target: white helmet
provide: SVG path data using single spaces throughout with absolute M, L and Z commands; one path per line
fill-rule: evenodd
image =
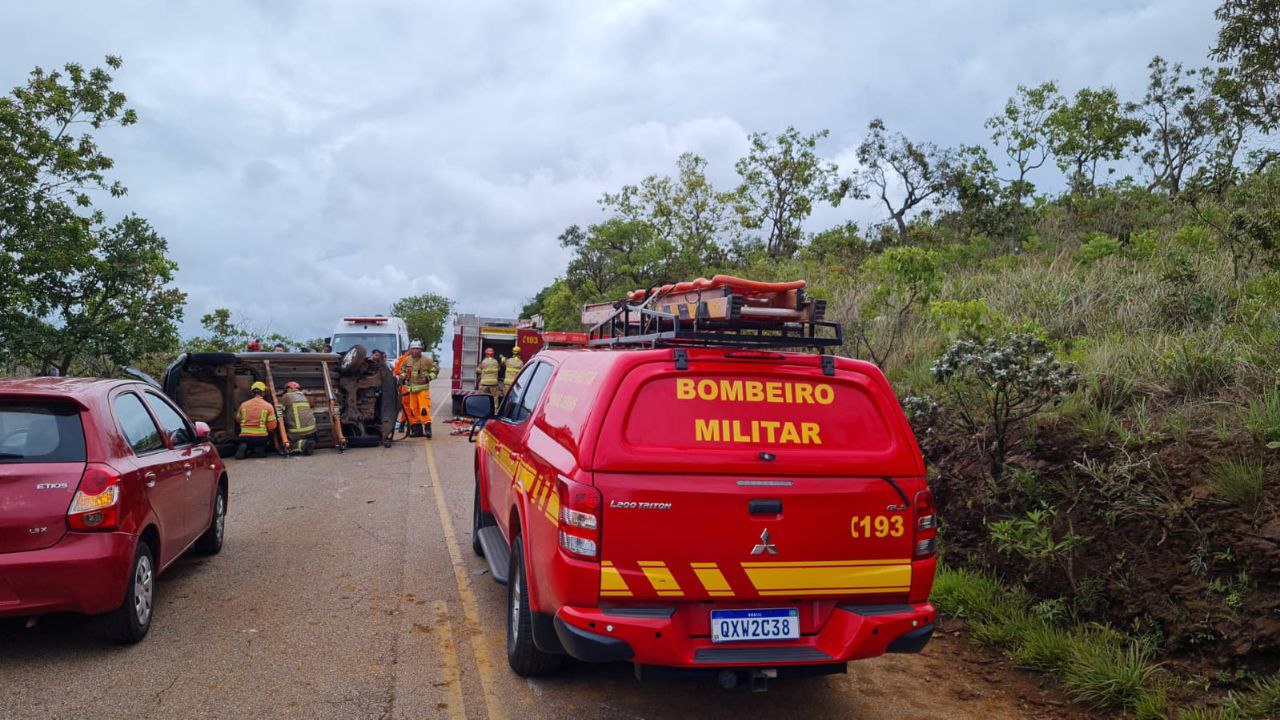
M 415 340 L 409 344 L 409 349 L 422 349 L 423 347 L 421 341 Z

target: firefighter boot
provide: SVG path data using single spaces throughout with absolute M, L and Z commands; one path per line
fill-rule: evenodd
M 430 422 L 422 426 L 425 437 L 429 439 L 432 438 L 432 428 Z
M 248 449 L 247 444 L 243 443 L 239 443 L 235 451 L 234 457 L 238 460 L 242 460 L 246 457 Z

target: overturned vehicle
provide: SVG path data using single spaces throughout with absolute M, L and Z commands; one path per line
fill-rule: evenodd
M 286 383 L 293 381 L 300 385 L 316 416 L 317 447 L 368 447 L 390 442 L 400 407 L 400 396 L 395 376 L 386 363 L 367 359 L 364 346 L 357 345 L 343 354 L 259 352 L 225 353 L 183 353 L 169 366 L 163 379 L 163 390 L 194 420 L 207 423 L 211 429 L 210 438 L 223 455 L 234 451 L 238 434 L 236 414 L 240 404 L 251 397 L 250 385 L 259 380 L 267 384 L 270 393 L 284 393 Z

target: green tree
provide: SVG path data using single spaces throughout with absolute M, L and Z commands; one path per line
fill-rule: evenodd
M 733 195 L 716 191 L 706 176 L 706 159 L 686 152 L 677 159 L 677 173 L 674 178 L 653 175 L 646 178 L 638 185 L 626 185 L 617 193 L 605 195 L 599 203 L 623 221 L 645 223 L 653 233 L 654 240 L 671 248 L 667 271 L 674 277 L 694 276 L 709 266 L 717 266 L 726 260 L 726 248 L 735 235 L 736 226 L 733 215 Z
M 852 181 L 854 186 L 880 200 L 897 229 L 900 241 L 907 241 L 907 214 L 927 201 L 939 199 L 945 191 L 952 161 L 952 154 L 929 142 L 918 142 L 908 139 L 903 133 L 889 133 L 882 119 L 876 118 L 869 123 L 867 136 L 857 149 L 857 158 L 861 166 Z M 900 198 L 892 199 L 900 191 Z
M 1073 193 L 1091 194 L 1096 184 L 1099 163 L 1121 159 L 1130 146 L 1147 130 L 1142 122 L 1127 115 L 1119 100 L 1117 92 L 1113 88 L 1094 89 L 1085 87 L 1079 90 L 1071 101 L 1058 106 L 1048 118 L 1052 150 L 1059 168 L 1068 175 Z
M 261 341 L 264 350 L 269 351 L 275 344 L 281 344 L 294 351 L 308 345 L 285 335 L 253 327 L 243 321 L 237 321 L 230 310 L 226 308 L 217 308 L 201 317 L 201 324 L 207 335 L 195 337 L 184 344 L 183 349 L 188 352 L 243 352 L 250 340 L 257 339 Z
M 176 266 L 166 257 L 167 244 L 145 220 L 130 216 L 108 228 L 103 212 L 93 209 L 91 192 L 100 191 L 119 198 L 126 188 L 105 175 L 114 162 L 98 148 L 93 131 L 109 125 L 130 125 L 137 121 L 134 111 L 125 107 L 126 97 L 113 89 L 110 71 L 122 67 L 119 58 L 107 56 L 106 67 L 87 70 L 74 62 L 50 73 L 36 67 L 25 84 L 0 100 L 0 347 L 6 364 L 34 365 L 66 372 L 78 363 L 128 363 L 142 355 L 173 347 L 185 296 L 170 286 Z
M 1015 96 L 1010 98 L 1001 112 L 987 120 L 985 125 L 991 132 L 992 141 L 1005 152 L 1010 165 L 1016 170 L 1016 174 L 1007 180 L 1012 201 L 1017 205 L 1034 193 L 1035 187 L 1028 179 L 1029 174 L 1043 166 L 1052 154 L 1051 141 L 1050 118 L 1064 103 L 1056 84 L 1051 81 L 1034 87 L 1018 86 Z
M 1140 103 L 1130 103 L 1126 108 L 1145 124 L 1147 131 L 1140 148 L 1140 157 L 1151 177 L 1149 189 L 1163 189 L 1174 197 L 1182 191 L 1184 182 L 1213 147 L 1217 98 L 1214 92 L 1214 73 L 1209 69 L 1184 69 L 1180 63 L 1170 64 L 1157 55 L 1148 65 L 1150 72 L 1148 88 Z
M 826 201 L 836 206 L 852 190 L 848 184 L 840 181 L 834 164 L 820 158 L 815 151 L 818 141 L 828 136 L 827 130 L 804 136 L 793 127 L 789 127 L 774 138 L 765 133 L 752 133 L 748 155 L 737 162 L 735 167 L 742 181 L 736 192 L 735 205 L 741 226 L 748 230 L 768 230 L 762 245 L 768 256 L 776 258 L 792 257 L 800 247 L 804 222 L 811 214 L 816 204 Z
M 1215 17 L 1222 23 L 1215 46 L 1211 52 L 1213 59 L 1230 65 L 1242 99 L 1239 108 L 1253 124 L 1267 132 L 1280 127 L 1280 0 L 1224 0 L 1215 12 Z
M 454 306 L 454 302 L 446 297 L 432 293 L 424 293 L 419 295 L 402 298 L 393 305 L 391 311 L 393 316 L 401 317 L 405 320 L 411 339 L 421 341 L 425 349 L 432 350 L 438 346 L 442 339 L 445 325 Z

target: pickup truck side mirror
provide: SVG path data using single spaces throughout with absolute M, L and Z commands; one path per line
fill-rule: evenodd
M 475 442 L 476 435 L 484 426 L 486 422 L 494 416 L 493 400 L 489 395 L 477 394 L 465 396 L 463 402 L 463 414 L 474 418 L 468 437 L 469 442 Z

